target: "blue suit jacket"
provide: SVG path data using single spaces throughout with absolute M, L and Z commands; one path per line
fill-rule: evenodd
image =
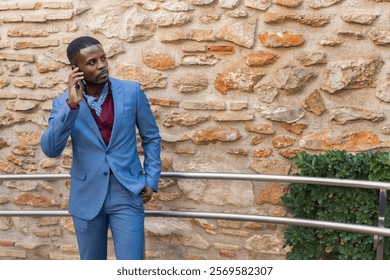
M 48 127 L 41 139 L 41 146 L 44 153 L 50 157 L 56 157 L 60 155 L 66 146 L 67 139 L 71 136 L 71 140 L 73 152 L 73 163 L 70 171 L 71 179 L 71 186 L 69 202 L 69 212 L 77 217 L 89 220 L 95 217 L 99 212 L 104 202 L 108 188 L 110 171 L 111 169 L 118 181 L 135 194 L 139 194 L 145 186 L 150 186 L 157 192 L 161 168 L 160 150 L 161 151 L 159 131 L 150 108 L 147 98 L 138 83 L 134 82 L 115 79 L 110 77 L 112 91 L 114 103 L 114 121 L 112 133 L 109 144 L 105 144 L 86 101 L 81 101 L 79 110 L 71 110 L 66 102 L 68 95 L 68 91 L 54 99 Z M 144 161 L 142 166 L 137 150 L 136 139 L 136 126 L 142 141 L 142 145 L 144 152 Z

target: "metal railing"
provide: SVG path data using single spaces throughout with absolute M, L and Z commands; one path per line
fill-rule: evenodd
M 307 177 L 299 176 L 270 175 L 250 174 L 220 173 L 196 173 L 174 172 L 163 172 L 160 178 L 179 179 L 197 179 L 220 180 L 262 181 L 268 182 L 295 183 L 309 184 L 321 186 L 332 186 L 349 187 L 371 189 L 379 189 L 378 227 L 372 226 L 325 221 L 285 217 L 279 217 L 256 215 L 234 214 L 205 212 L 185 211 L 153 211 L 149 210 L 145 211 L 146 216 L 161 217 L 192 218 L 217 219 L 228 220 L 258 222 L 320 228 L 352 232 L 366 234 L 374 236 L 374 247 L 376 250 L 376 259 L 383 259 L 384 237 L 390 237 L 390 228 L 384 228 L 387 195 L 387 191 L 390 190 L 390 183 L 369 181 L 341 179 Z M 7 175 L 0 175 L 0 181 L 5 180 L 57 180 L 70 179 L 70 174 L 9 174 Z M 67 216 L 70 214 L 66 211 L 4 211 L 0 211 L 0 216 Z

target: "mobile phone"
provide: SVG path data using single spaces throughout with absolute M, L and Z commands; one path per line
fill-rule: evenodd
M 86 87 L 86 83 L 83 78 L 82 82 L 85 90 Z M 78 81 L 76 84 L 76 88 L 79 89 L 80 87 L 80 85 Z M 77 69 L 77 66 L 73 64 L 71 67 L 73 71 L 76 67 Z

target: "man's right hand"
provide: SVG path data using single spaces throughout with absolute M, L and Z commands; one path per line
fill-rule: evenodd
M 70 103 L 75 106 L 78 106 L 81 101 L 82 101 L 83 97 L 84 83 L 83 85 L 82 81 L 84 78 L 84 73 L 79 71 L 78 67 L 74 68 L 74 70 L 73 68 L 68 77 L 68 86 L 69 100 L 68 98 L 69 103 Z

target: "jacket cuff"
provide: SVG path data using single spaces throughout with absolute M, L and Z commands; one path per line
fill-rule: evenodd
M 69 99 L 67 99 L 66 102 L 71 110 L 78 110 L 80 106 L 79 105 L 77 106 L 74 105 L 69 102 Z

